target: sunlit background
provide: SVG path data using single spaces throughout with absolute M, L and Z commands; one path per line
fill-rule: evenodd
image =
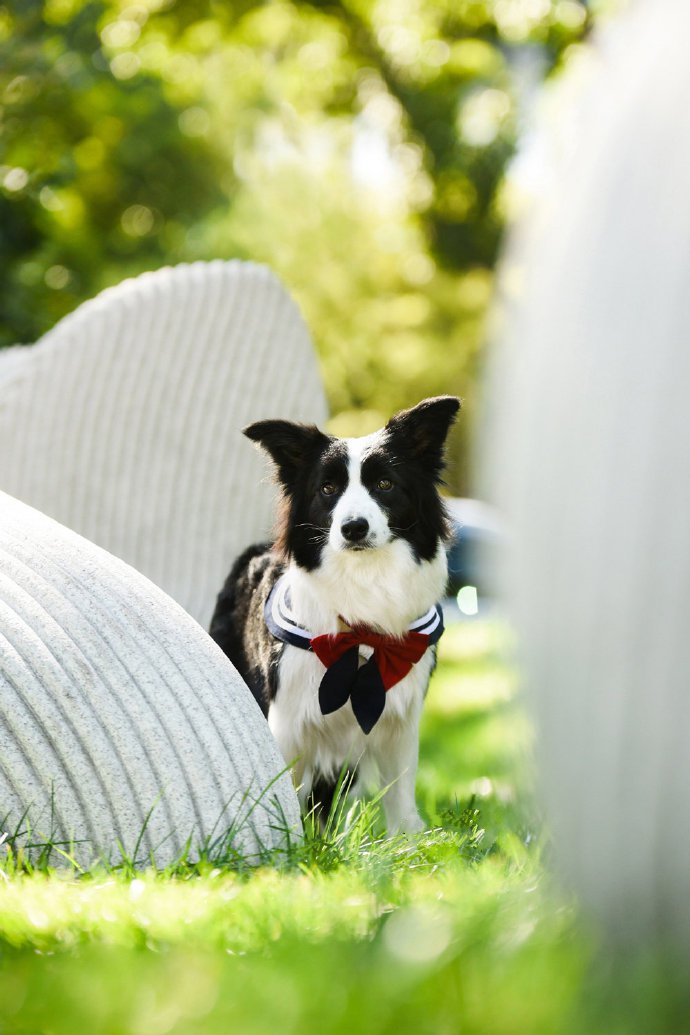
M 493 304 L 497 279 L 505 296 L 521 295 L 520 247 L 499 259 L 507 228 L 544 194 L 578 149 L 612 173 L 582 190 L 576 161 L 555 219 L 535 236 L 540 275 L 564 240 L 556 282 L 540 277 L 527 322 L 506 338 L 525 377 L 506 379 L 520 400 L 497 443 L 528 442 L 523 468 L 504 450 L 521 488 L 523 626 L 514 638 L 521 647 L 531 636 L 542 725 L 551 736 L 546 780 L 562 832 L 559 850 L 533 792 L 535 724 L 515 696 L 519 675 L 504 659 L 514 639 L 491 606 L 491 565 L 473 569 L 456 542 L 451 547 L 447 631 L 423 716 L 417 794 L 431 830 L 414 846 L 370 835 L 365 824 L 296 846 L 292 860 L 251 874 L 222 862 L 185 863 L 164 877 L 110 869 L 72 879 L 34 874 L 0 827 L 0 1010 L 33 1032 L 173 1033 L 242 1032 L 476 1032 L 480 1035 L 676 1035 L 688 1027 L 687 957 L 658 953 L 652 937 L 633 946 L 639 957 L 614 954 L 597 924 L 608 914 L 613 943 L 628 928 L 687 932 L 687 804 L 684 794 L 687 608 L 684 433 L 685 267 L 682 191 L 658 187 L 683 182 L 683 90 L 677 91 L 669 35 L 685 46 L 669 2 L 664 34 L 643 33 L 611 78 L 600 74 L 588 99 L 617 115 L 577 133 L 578 104 L 590 61 L 610 71 L 604 47 L 591 48 L 592 34 L 624 0 L 349 0 L 340 3 L 74 0 L 0 2 L 0 346 L 33 341 L 80 303 L 127 276 L 168 264 L 235 257 L 269 264 L 299 302 L 317 346 L 336 433 L 363 433 L 428 393 L 457 392 L 466 403 L 451 445 L 449 510 L 466 543 L 481 532 L 497 557 L 515 531 L 484 510 L 470 472 L 484 355 L 502 319 Z M 582 925 L 575 900 L 552 880 L 558 850 L 599 908 Z M 590 227 L 606 245 L 595 254 L 572 227 Z M 657 47 L 650 68 L 673 73 L 645 82 L 644 50 Z M 518 410 L 538 414 L 518 442 Z M 579 391 L 586 377 L 604 373 L 591 396 Z M 660 4 L 630 2 L 658 21 Z M 615 913 L 629 886 L 632 908 Z
M 0 6 L 0 345 L 33 341 L 79 303 L 129 275 L 170 263 L 237 257 L 268 263 L 298 300 L 318 346 L 336 432 L 367 432 L 395 410 L 432 393 L 454 391 L 465 399 L 465 413 L 451 445 L 450 489 L 466 495 L 482 345 L 496 257 L 511 204 L 511 180 L 506 176 L 520 133 L 529 126 L 536 86 L 569 63 L 605 4 L 570 0 L 351 0 L 330 3 L 188 0 L 27 0 Z

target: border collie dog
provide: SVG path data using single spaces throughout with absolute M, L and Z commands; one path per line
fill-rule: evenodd
M 338 439 L 310 426 L 279 420 L 263 420 L 248 426 L 243 432 L 267 451 L 274 463 L 282 492 L 275 542 L 250 547 L 238 558 L 219 595 L 209 631 L 247 683 L 265 715 L 297 785 L 303 807 L 309 798 L 327 812 L 343 766 L 356 771 L 359 784 L 388 788 L 383 799 L 388 831 L 415 832 L 424 828 L 415 803 L 419 719 L 443 626 L 439 602 L 447 581 L 446 543 L 450 529 L 439 492 L 445 440 L 461 404 L 456 397 L 445 396 L 426 400 L 394 416 L 382 430 L 362 438 Z

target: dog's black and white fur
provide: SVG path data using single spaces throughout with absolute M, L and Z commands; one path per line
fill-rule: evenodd
M 401 636 L 442 597 L 447 577 L 445 544 L 449 527 L 438 487 L 441 477 L 445 439 L 461 403 L 455 397 L 432 398 L 394 416 L 382 430 L 362 438 L 336 439 L 314 427 L 277 420 L 262 420 L 245 428 L 245 434 L 264 448 L 274 461 L 282 491 L 276 542 L 250 547 L 236 562 L 218 598 L 210 631 L 252 690 L 293 773 L 304 805 L 311 791 L 327 808 L 339 773 L 345 764 L 355 765 L 362 786 L 390 786 L 383 800 L 388 831 L 417 831 L 423 828 L 415 802 L 419 718 L 436 655 L 431 646 L 407 675 L 387 692 L 383 714 L 367 736 L 358 725 L 349 702 L 331 714 L 322 715 L 317 692 L 325 670 L 315 653 L 275 640 L 264 622 L 264 604 L 277 579 L 286 572 L 292 608 L 302 626 L 316 635 L 341 631 L 352 626 L 366 626 L 379 633 Z M 360 647 L 362 659 L 371 655 L 371 648 Z

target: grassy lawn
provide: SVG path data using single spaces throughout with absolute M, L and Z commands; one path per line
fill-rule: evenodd
M 690 1030 L 682 981 L 676 984 L 662 960 L 652 957 L 631 962 L 612 960 L 578 919 L 574 906 L 546 875 L 547 846 L 529 790 L 529 724 L 514 702 L 514 678 L 499 657 L 501 630 L 489 625 L 472 624 L 454 628 L 446 635 L 442 661 L 432 683 L 424 724 L 418 788 L 419 799 L 432 829 L 415 840 L 381 838 L 374 809 L 366 807 L 324 839 L 313 838 L 277 866 L 243 874 L 220 866 L 183 867 L 168 874 L 23 872 L 9 854 L 0 867 L 0 1033 L 77 1033 L 117 1035 L 347 1033 L 534 1035 L 541 1033 L 677 1033 Z

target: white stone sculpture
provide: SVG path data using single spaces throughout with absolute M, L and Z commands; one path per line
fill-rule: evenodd
M 309 335 L 296 306 L 269 270 L 249 263 L 216 261 L 163 269 L 125 282 L 81 306 L 33 346 L 0 351 L 0 489 L 24 501 L 130 563 L 168 593 L 206 628 L 220 587 L 234 557 L 246 545 L 270 534 L 273 495 L 263 459 L 239 429 L 254 420 L 272 416 L 320 423 L 328 413 Z
M 583 900 L 617 938 L 644 943 L 660 935 L 690 948 L 690 308 L 687 283 L 690 270 L 690 140 L 688 122 L 690 8 L 683 2 L 637 3 L 594 52 L 593 73 L 571 126 L 576 132 L 540 201 L 516 236 L 504 264 L 504 284 L 523 287 L 506 311 L 485 442 L 494 490 L 513 527 L 511 595 L 524 661 L 526 690 L 536 713 L 541 780 L 559 861 Z
M 82 862 L 128 855 L 163 866 L 178 857 L 188 842 L 193 856 L 206 847 L 218 856 L 231 847 L 254 859 L 285 844 L 300 829 L 296 796 L 262 714 L 233 667 L 191 618 L 206 626 L 231 561 L 244 546 L 270 534 L 273 495 L 262 459 L 240 432 L 244 424 L 269 415 L 320 423 L 326 416 L 325 399 L 308 333 L 294 303 L 270 271 L 252 264 L 220 261 L 158 270 L 109 289 L 62 321 L 36 345 L 0 351 L 0 699 L 0 818 L 3 832 L 24 834 L 17 842 L 61 841 Z
M 0 492 L 0 833 L 19 834 L 16 845 L 54 843 L 86 867 L 101 859 L 116 863 L 123 855 L 141 864 L 169 865 L 187 850 L 193 860 L 205 849 L 213 857 L 231 857 L 234 850 L 253 861 L 285 848 L 289 839 L 300 836 L 299 804 L 266 722 L 247 687 L 216 645 L 174 601 L 128 565 L 19 501 Z M 60 848 L 51 854 L 52 863 L 61 863 Z

